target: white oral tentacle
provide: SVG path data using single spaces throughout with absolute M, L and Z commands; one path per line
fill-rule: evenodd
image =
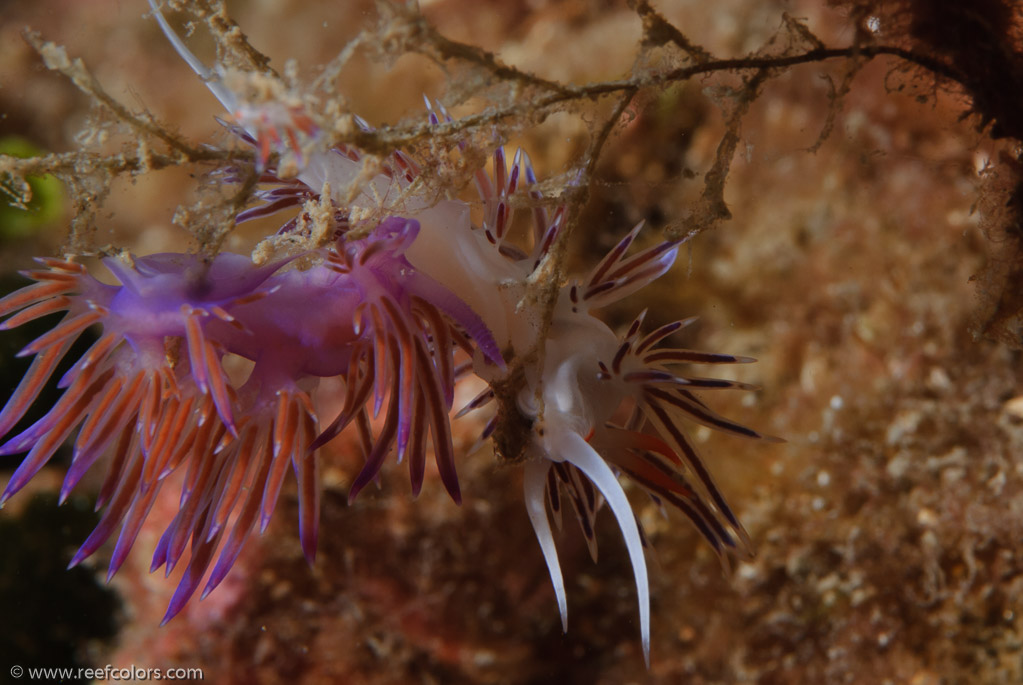
M 634 513 L 622 487 L 609 466 L 582 436 L 570 430 L 551 430 L 549 436 L 552 456 L 573 464 L 589 478 L 602 494 L 617 520 L 625 541 L 633 568 L 637 589 L 642 641 L 646 666 L 650 668 L 650 599 L 647 569 L 640 535 Z
M 547 477 L 551 464 L 548 460 L 529 461 L 525 466 L 524 481 L 524 496 L 528 515 L 532 524 L 546 562 L 554 589 L 562 621 L 563 632 L 567 632 L 567 598 L 558 555 L 546 510 L 545 497 Z
M 180 56 L 200 78 L 225 109 L 230 113 L 237 111 L 239 104 L 234 94 L 224 86 L 219 77 L 205 66 L 188 48 L 167 21 L 155 0 L 148 0 L 153 14 L 166 37 Z

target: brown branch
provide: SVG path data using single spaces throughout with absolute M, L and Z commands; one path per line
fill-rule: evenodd
M 492 53 L 476 46 L 452 40 L 442 35 L 417 11 L 400 13 L 411 33 L 409 37 L 413 39 L 409 48 L 425 54 L 424 45 L 434 48 L 440 60 L 459 60 L 481 67 L 502 81 L 509 81 L 565 95 L 569 94 L 570 88 L 556 81 L 551 81 L 503 63 Z
M 68 57 L 64 48 L 43 40 L 38 33 L 26 31 L 23 35 L 25 40 L 33 47 L 43 60 L 47 68 L 62 74 L 83 92 L 108 109 L 118 118 L 139 132 L 159 139 L 188 159 L 198 159 L 206 156 L 203 150 L 189 145 L 183 140 L 164 129 L 151 120 L 139 117 L 104 91 L 79 58 L 72 60 Z
M 184 160 L 181 156 L 155 153 L 139 154 L 130 154 L 124 153 L 109 155 L 92 154 L 82 151 L 55 153 L 29 158 L 21 158 L 0 154 L 0 174 L 20 178 L 50 174 L 63 178 L 85 175 L 97 171 L 102 171 L 114 175 L 162 169 L 181 165 L 185 161 L 251 161 L 255 156 L 249 152 L 233 152 L 211 149 L 205 154 L 193 159 Z
M 637 91 L 633 89 L 627 91 L 620 99 L 612 113 L 592 140 L 586 154 L 587 164 L 580 176 L 579 182 L 571 193 L 569 206 L 570 212 L 564 228 L 559 234 L 541 262 L 530 276 L 528 282 L 528 297 L 541 304 L 545 315 L 544 330 L 549 326 L 553 311 L 563 278 L 563 267 L 570 238 L 578 224 L 581 213 L 588 200 L 594 171 L 601 152 L 612 131 Z
M 173 9 L 187 12 L 207 25 L 218 46 L 228 54 L 235 56 L 241 64 L 246 64 L 248 69 L 261 73 L 277 74 L 270 66 L 270 58 L 252 46 L 246 35 L 235 21 L 231 19 L 222 0 L 176 0 L 167 4 Z
M 967 77 L 953 67 L 932 57 L 894 46 L 851 46 L 843 48 L 817 48 L 793 55 L 755 56 L 715 60 L 686 66 L 665 72 L 640 74 L 628 78 L 564 87 L 556 92 L 549 92 L 530 99 L 519 99 L 510 105 L 489 108 L 479 113 L 435 125 L 425 123 L 380 128 L 372 131 L 357 131 L 332 139 L 333 144 L 348 143 L 377 155 L 384 156 L 427 137 L 452 143 L 456 143 L 464 132 L 520 116 L 531 115 L 540 122 L 560 105 L 594 99 L 602 96 L 683 82 L 695 77 L 722 72 L 773 72 L 795 66 L 837 59 L 859 59 L 866 61 L 883 56 L 890 56 L 923 68 L 939 77 L 964 85 Z
M 518 398 L 527 381 L 524 369 L 527 364 L 543 364 L 544 346 L 554 315 L 564 276 L 564 265 L 570 236 L 577 224 L 590 192 L 590 184 L 601 152 L 617 123 L 637 91 L 632 89 L 622 97 L 589 145 L 586 166 L 581 175 L 581 182 L 573 194 L 569 216 L 563 229 L 541 262 L 527 280 L 527 289 L 523 300 L 543 312 L 541 325 L 535 346 L 509 361 L 509 371 L 502 380 L 492 383 L 497 405 L 497 426 L 493 435 L 496 454 L 500 459 L 513 462 L 521 460 L 533 430 L 532 420 L 522 415 L 518 408 Z M 539 409 L 538 415 L 542 421 L 544 404 L 539 387 L 535 400 Z
M 612 113 L 591 141 L 587 153 L 587 164 L 581 175 L 580 181 L 573 195 L 564 229 L 559 234 L 543 259 L 527 280 L 524 300 L 535 305 L 543 314 L 536 347 L 514 361 L 513 372 L 524 363 L 539 360 L 541 366 L 544 352 L 544 342 L 552 325 L 558 299 L 564 279 L 564 267 L 571 235 L 579 223 L 582 211 L 587 202 L 596 165 L 605 144 L 638 90 L 633 89 L 627 91 L 619 100 Z M 538 387 L 537 401 L 541 417 L 543 413 L 543 400 Z M 519 378 L 525 384 L 525 375 L 511 373 L 509 379 Z M 517 396 L 519 388 L 514 388 L 509 396 Z
M 699 233 L 714 227 L 720 221 L 731 219 L 731 214 L 724 200 L 724 187 L 733 157 L 740 139 L 740 130 L 742 119 L 757 96 L 769 73 L 766 69 L 755 73 L 746 83 L 735 99 L 734 108 L 726 122 L 726 130 L 716 150 L 714 162 L 704 177 L 704 188 L 698 206 L 691 216 L 692 222 L 687 231 L 672 227 L 665 232 L 668 237 L 675 240 L 689 239 Z
M 643 47 L 658 47 L 669 43 L 673 43 L 692 58 L 696 63 L 704 63 L 713 60 L 713 55 L 701 46 L 693 42 L 652 7 L 647 0 L 630 0 L 630 5 L 640 17 L 643 23 Z
M 825 76 L 829 91 L 828 95 L 829 106 L 825 121 L 818 134 L 816 141 L 805 150 L 810 153 L 816 153 L 830 136 L 833 130 L 845 96 L 851 91 L 852 84 L 863 65 L 860 61 L 853 60 L 849 68 L 843 76 L 840 84 L 836 86 L 833 79 L 829 76 Z

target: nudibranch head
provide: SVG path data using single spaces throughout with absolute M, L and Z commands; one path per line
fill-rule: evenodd
M 768 437 L 715 414 L 694 392 L 702 389 L 751 388 L 740 382 L 684 376 L 671 370 L 675 364 L 716 364 L 749 362 L 750 358 L 680 349 L 660 349 L 657 344 L 693 320 L 679 321 L 661 327 L 643 337 L 640 333 L 645 314 L 641 314 L 620 337 L 590 312 L 632 294 L 665 273 L 674 262 L 680 243 L 664 241 L 630 256 L 626 256 L 639 231 L 638 225 L 609 252 L 584 280 L 568 283 L 561 292 L 539 366 L 526 376 L 532 380 L 519 394 L 519 410 L 532 419 L 536 428 L 524 481 L 527 510 L 551 574 L 563 622 L 567 629 L 567 600 L 548 512 L 548 508 L 560 522 L 564 491 L 574 508 L 592 553 L 597 555 L 594 528 L 597 509 L 606 502 L 621 529 L 631 561 L 637 587 L 644 654 L 649 664 L 649 585 L 643 547 L 647 544 L 618 476 L 622 474 L 647 491 L 657 504 L 670 503 L 688 517 L 725 563 L 729 552 L 750 553 L 749 538 L 714 482 L 683 427 L 689 421 L 748 438 Z

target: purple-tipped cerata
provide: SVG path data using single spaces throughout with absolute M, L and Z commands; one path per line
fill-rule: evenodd
M 402 254 L 419 230 L 417 222 L 395 217 L 383 221 L 365 238 L 308 255 L 318 262 L 304 270 L 286 268 L 287 260 L 258 266 L 247 257 L 224 252 L 209 260 L 186 254 L 162 254 L 141 258 L 105 258 L 104 263 L 120 285 L 104 285 L 72 261 L 41 260 L 44 268 L 23 274 L 36 282 L 0 300 L 0 315 L 11 315 L 0 327 L 9 329 L 50 313 L 67 312 L 59 324 L 21 351 L 36 358 L 0 415 L 0 434 L 8 432 L 25 413 L 77 337 L 91 325 L 102 329 L 98 339 L 59 381 L 65 393 L 43 418 L 0 445 L 0 454 L 28 453 L 0 497 L 0 504 L 26 485 L 77 427 L 71 464 L 61 491 L 62 501 L 102 455 L 111 455 L 97 503 L 103 510 L 102 520 L 71 561 L 77 565 L 119 530 L 108 573 L 112 576 L 125 559 L 160 490 L 173 472 L 183 473 L 178 511 L 157 545 L 151 566 L 171 572 L 186 555 L 188 565 L 166 615 L 168 619 L 181 609 L 211 568 L 203 595 L 222 581 L 254 526 L 267 527 L 289 468 L 299 483 L 301 545 L 311 562 L 315 553 L 318 512 L 317 449 L 354 421 L 358 421 L 367 461 L 351 487 L 351 498 L 376 476 L 392 446 L 409 461 L 413 492 L 419 493 L 424 477 L 427 435 L 431 436 L 442 481 L 455 502 L 460 501 L 448 416 L 453 397 L 455 354 L 459 348 L 471 355 L 475 346 L 496 363 L 502 363 L 495 342 L 478 316 L 453 293 L 412 267 Z M 343 409 L 322 434 L 309 392 L 323 376 L 345 380 Z M 253 362 L 251 375 L 236 388 L 225 371 L 222 359 L 229 353 Z M 370 430 L 370 417 L 384 410 L 384 423 L 375 436 Z

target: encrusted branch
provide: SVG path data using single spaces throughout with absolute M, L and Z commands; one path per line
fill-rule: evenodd
M 643 47 L 660 47 L 671 42 L 698 63 L 710 62 L 713 58 L 710 52 L 692 41 L 654 9 L 647 0 L 631 0 L 630 5 L 640 17 L 643 23 Z
M 423 15 L 408 5 L 389 6 L 392 12 L 389 17 L 387 37 L 399 44 L 395 46 L 403 51 L 413 51 L 428 55 L 441 64 L 450 60 L 461 61 L 483 69 L 496 80 L 515 83 L 565 95 L 570 92 L 570 88 L 558 82 L 547 80 L 503 63 L 495 55 L 476 46 L 452 40 L 439 33 L 426 19 Z
M 534 93 L 455 120 L 433 124 L 423 121 L 368 130 L 344 125 L 329 129 L 326 145 L 350 145 L 381 159 L 397 150 L 407 149 L 425 141 L 452 147 L 474 132 L 520 120 L 539 123 L 555 111 L 615 94 L 626 102 L 643 89 L 656 89 L 717 73 L 748 73 L 748 87 L 739 92 L 729 125 L 707 177 L 704 201 L 710 220 L 689 228 L 688 232 L 703 230 L 729 214 L 720 197 L 730 161 L 738 141 L 737 126 L 762 83 L 773 74 L 794 66 L 839 59 L 854 60 L 859 65 L 880 56 L 889 56 L 926 69 L 937 77 L 963 85 L 965 76 L 938 59 L 893 45 L 854 45 L 843 48 L 816 47 L 794 54 L 760 55 L 714 60 L 706 51 L 690 42 L 645 2 L 639 1 L 634 6 L 643 19 L 647 44 L 674 43 L 692 57 L 695 62 L 671 70 L 638 72 L 626 78 L 578 85 L 562 85 L 505 65 L 487 51 L 440 36 L 419 14 L 405 10 L 396 14 L 407 29 L 399 47 L 403 50 L 415 49 L 434 55 L 438 60 L 462 60 L 484 70 L 491 79 L 534 89 Z M 145 116 L 136 114 L 107 94 L 79 59 L 69 59 L 64 49 L 41 39 L 37 34 L 27 33 L 25 38 L 38 51 L 48 67 L 65 75 L 81 90 L 145 138 L 152 138 L 166 145 L 170 153 L 159 153 L 142 146 L 133 153 L 123 152 L 107 156 L 84 151 L 24 159 L 0 156 L 0 172 L 16 178 L 45 173 L 61 176 L 101 171 L 112 176 L 177 165 L 216 162 L 252 163 L 254 154 L 247 150 L 225 150 L 192 144 Z M 204 2 L 189 6 L 194 15 L 206 21 L 224 49 L 228 49 L 255 68 L 266 70 L 269 60 L 251 46 L 218 2 Z M 847 90 L 851 74 L 842 82 L 842 91 Z M 345 63 L 353 51 L 345 49 Z M 575 198 L 585 200 L 585 192 Z
M 683 60 L 663 61 L 665 68 L 638 65 L 624 78 L 574 85 L 555 82 L 506 64 L 486 50 L 442 36 L 411 3 L 382 3 L 380 25 L 351 42 L 312 85 L 329 96 L 322 107 L 320 146 L 349 146 L 362 152 L 366 161 L 387 159 L 394 151 L 427 148 L 434 152 L 466 145 L 466 140 L 496 140 L 524 127 L 539 123 L 555 112 L 579 108 L 609 96 L 616 99 L 615 109 L 592 138 L 577 178 L 556 199 L 570 206 L 565 228 L 531 279 L 526 297 L 550 318 L 562 280 L 567 244 L 589 195 L 589 188 L 600 152 L 627 106 L 637 94 L 717 74 L 738 74 L 744 83 L 726 99 L 725 128 L 711 167 L 705 173 L 703 194 L 684 225 L 667 228 L 668 238 L 681 239 L 695 235 L 730 217 L 723 193 L 732 160 L 739 143 L 742 119 L 768 79 L 793 67 L 842 59 L 853 63 L 838 87 L 831 86 L 833 104 L 847 92 L 857 71 L 872 58 L 889 57 L 925 70 L 936 78 L 967 88 L 967 77 L 941 59 L 899 46 L 858 43 L 841 48 L 827 47 L 805 25 L 786 16 L 783 30 L 758 53 L 720 60 L 694 42 L 644 0 L 630 0 L 643 26 L 640 56 L 667 45 L 682 51 Z M 252 171 L 255 154 L 249 150 L 221 149 L 193 143 L 159 125 L 149 114 L 137 114 L 110 96 L 78 59 L 70 59 L 63 49 L 29 32 L 25 36 L 49 68 L 65 75 L 82 91 L 139 135 L 134 147 L 109 156 L 83 151 L 25 159 L 0 156 L 0 173 L 7 189 L 23 187 L 26 176 L 54 173 L 76 188 L 88 188 L 89 207 L 100 194 L 96 189 L 124 172 L 134 174 L 175 165 L 214 163 L 239 170 L 236 176 L 247 179 L 235 194 L 179 211 L 177 221 L 189 227 L 204 253 L 214 255 L 231 228 L 233 217 L 245 206 L 257 181 Z M 457 119 L 432 123 L 423 119 L 374 129 L 357 126 L 341 95 L 329 92 L 331 83 L 359 49 L 375 49 L 394 56 L 413 51 L 427 56 L 441 65 L 454 64 L 475 72 L 474 79 L 490 90 L 492 106 Z M 228 14 L 221 0 L 167 1 L 169 8 L 185 11 L 208 27 L 217 43 L 221 61 L 276 82 L 282 78 L 269 68 L 270 59 L 254 48 Z M 468 164 L 450 169 L 441 162 L 430 171 L 446 184 L 444 192 L 472 176 Z M 78 232 L 83 220 L 76 219 L 72 245 L 80 249 L 87 240 Z M 312 91 L 300 92 L 290 77 L 284 89 L 305 99 Z M 834 106 L 820 136 L 829 134 L 835 115 Z M 788 38 L 786 47 L 775 47 L 778 38 Z M 438 190 L 432 182 L 422 181 L 431 190 Z
M 476 114 L 467 115 L 454 121 L 431 125 L 427 123 L 379 128 L 371 131 L 360 131 L 336 138 L 333 142 L 352 144 L 381 156 L 411 145 L 428 136 L 434 139 L 457 141 L 469 131 L 527 115 L 536 121 L 542 121 L 548 115 L 569 104 L 594 100 L 602 96 L 650 88 L 664 87 L 687 81 L 695 77 L 725 72 L 775 72 L 799 65 L 824 62 L 830 60 L 859 58 L 868 60 L 883 56 L 892 56 L 913 65 L 923 67 L 940 78 L 962 84 L 965 77 L 949 65 L 931 57 L 894 46 L 852 46 L 844 48 L 829 48 L 815 49 L 792 55 L 772 56 L 755 56 L 715 60 L 686 66 L 667 71 L 635 75 L 627 78 L 565 87 L 561 90 L 499 107 L 492 107 Z
M 137 115 L 109 95 L 99 84 L 85 66 L 81 59 L 70 59 L 63 47 L 42 40 L 38 33 L 26 31 L 24 35 L 25 40 L 37 51 L 47 68 L 62 74 L 68 78 L 77 88 L 107 109 L 119 120 L 125 123 L 141 134 L 157 138 L 182 156 L 182 161 L 202 159 L 207 153 L 188 144 L 184 140 L 163 128 L 147 117 Z
M 566 191 L 565 199 L 569 209 L 565 227 L 559 234 L 545 257 L 529 279 L 527 297 L 539 305 L 539 309 L 545 313 L 540 339 L 544 338 L 553 316 L 558 294 L 565 277 L 563 269 L 571 236 L 579 223 L 580 217 L 588 199 L 596 165 L 607 141 L 637 91 L 633 89 L 625 92 L 620 98 L 611 114 L 591 140 L 586 156 L 586 166 L 580 174 L 578 183 Z

